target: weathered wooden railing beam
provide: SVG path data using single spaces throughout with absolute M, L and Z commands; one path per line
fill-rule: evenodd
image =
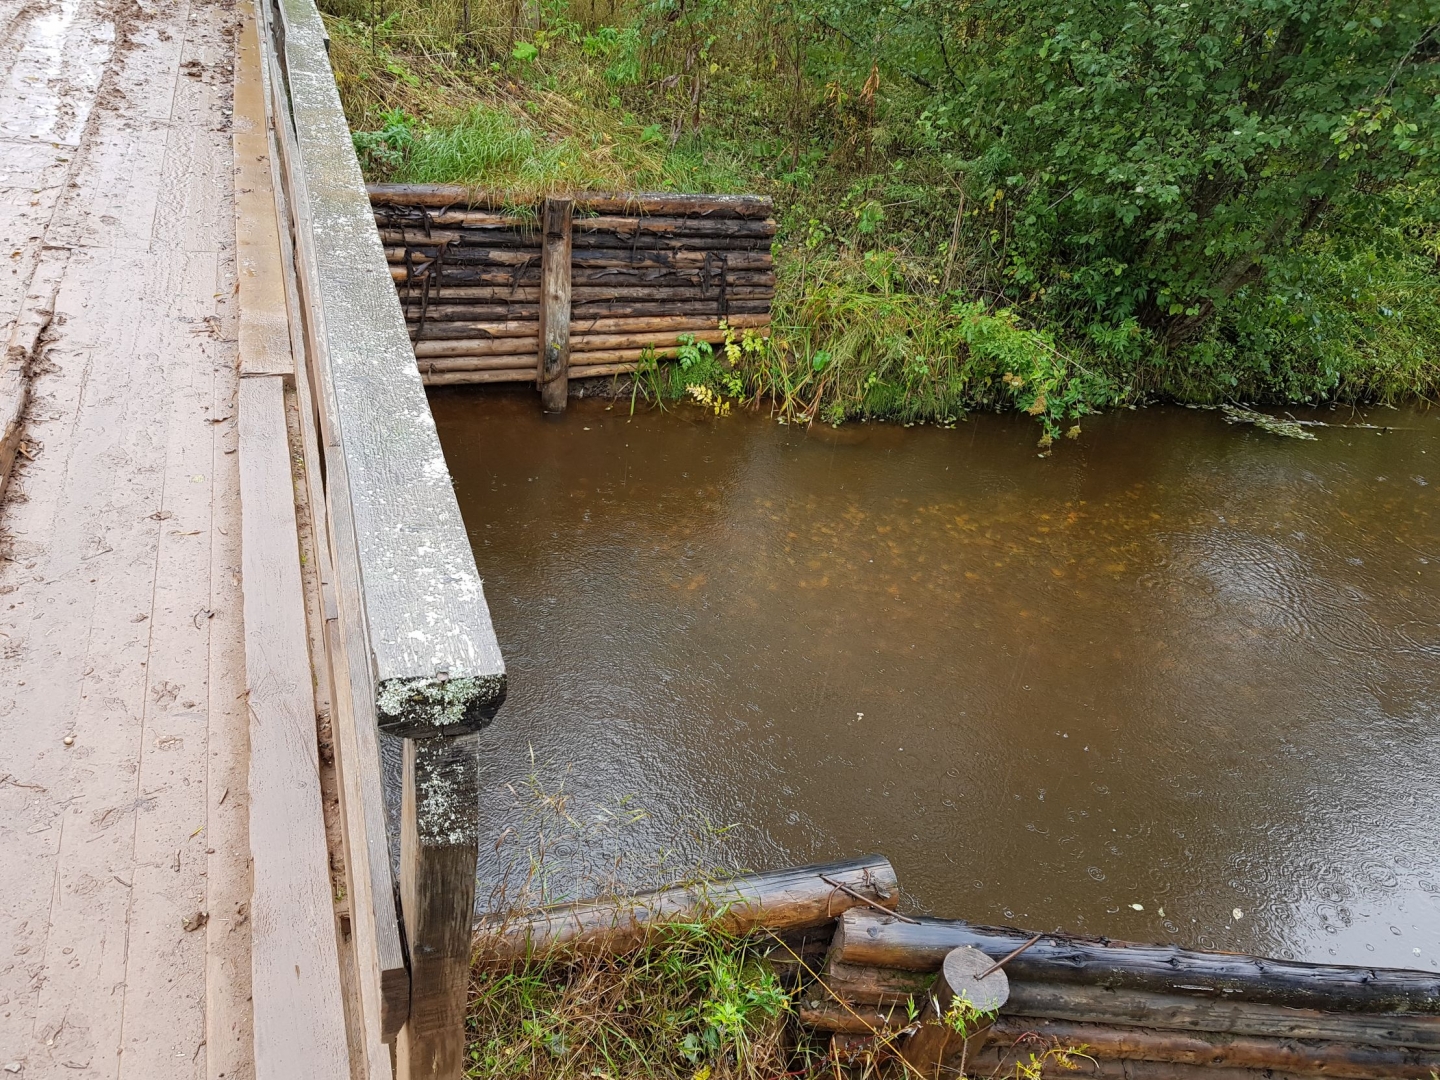
M 395 1057 L 397 1077 L 457 1080 L 463 1075 L 464 1015 L 478 840 L 475 733 L 492 719 L 506 696 L 505 671 L 473 558 L 328 61 L 325 30 L 312 0 L 269 0 L 274 18 L 269 47 L 279 63 L 277 128 L 281 131 L 308 362 L 315 388 L 335 572 L 336 623 L 344 676 L 336 702 L 349 701 L 365 776 L 378 777 L 376 730 L 406 739 L 398 920 L 404 923 L 409 968 L 401 1001 L 394 1001 L 396 966 L 385 950 L 399 939 L 393 885 L 375 798 L 345 808 L 369 846 L 371 911 L 354 914 L 375 919 L 382 1015 L 364 1017 L 388 1036 L 399 1025 Z

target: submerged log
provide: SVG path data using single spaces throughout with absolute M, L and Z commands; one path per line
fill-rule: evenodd
M 642 944 L 655 925 L 712 918 L 729 933 L 746 933 L 758 930 L 784 931 L 825 924 L 862 901 L 822 879 L 838 882 L 885 908 L 893 908 L 898 901 L 898 885 L 893 868 L 884 857 L 870 856 L 837 863 L 799 867 L 706 884 L 680 886 L 621 899 L 578 902 L 515 915 L 491 915 L 477 923 L 475 945 L 482 957 L 508 959 L 559 947 L 594 953 L 619 953 Z
M 1187 995 L 1203 995 L 1330 1011 L 1383 1011 L 1440 1014 L 1440 975 L 1418 971 L 1309 964 L 1239 955 L 1192 951 L 1173 946 L 1149 945 L 1049 935 L 1006 966 L 1014 981 L 1063 982 Z M 927 918 L 911 924 L 867 911 L 851 910 L 843 915 L 832 943 L 831 959 L 844 964 L 935 971 L 951 949 L 967 944 L 998 958 L 1026 940 L 1024 931 L 971 925 L 962 921 Z

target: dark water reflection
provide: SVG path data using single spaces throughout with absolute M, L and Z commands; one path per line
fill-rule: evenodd
M 691 408 L 629 416 L 627 407 L 579 400 L 562 420 L 541 418 L 533 396 L 444 391 L 431 399 L 510 671 L 511 698 L 485 740 L 485 815 L 497 835 L 516 814 L 509 784 L 541 765 L 574 764 L 568 788 L 596 804 L 631 793 L 654 814 L 624 834 L 637 850 L 677 843 L 671 825 L 688 817 L 742 823 L 728 840 L 733 858 L 758 869 L 873 850 L 888 854 L 916 904 L 943 915 L 1315 959 L 1440 968 L 1440 415 L 1374 410 L 1370 418 L 1395 430 L 1327 429 L 1312 443 L 1226 426 L 1215 413 L 1162 408 L 1089 420 L 1084 438 L 1038 460 L 1030 423 L 979 415 L 951 431 L 871 425 L 801 431 L 749 414 L 717 419 Z

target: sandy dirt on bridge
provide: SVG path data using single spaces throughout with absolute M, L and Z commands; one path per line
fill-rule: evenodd
M 233 221 L 230 104 L 235 13 L 230 4 L 156 0 L 0 0 L 0 344 L 24 318 L 49 319 L 34 359 L 21 453 L 0 518 L 0 809 L 0 1077 L 247 1077 L 250 1067 L 246 714 L 239 567 L 240 518 L 234 432 Z

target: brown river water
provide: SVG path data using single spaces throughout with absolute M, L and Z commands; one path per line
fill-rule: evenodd
M 433 391 L 432 404 L 509 669 L 510 698 L 484 739 L 483 806 L 487 830 L 527 829 L 525 778 L 535 772 L 581 817 L 619 806 L 649 813 L 593 843 L 649 869 L 714 858 L 717 840 L 696 823 L 733 826 L 718 843 L 729 863 L 760 869 L 876 851 L 891 858 L 914 909 L 973 920 L 1340 962 L 1440 969 L 1440 413 L 1382 409 L 1311 414 L 1332 423 L 1389 425 L 1389 431 L 1330 426 L 1308 443 L 1226 424 L 1216 412 L 1155 408 L 1088 419 L 1081 439 L 1038 458 L 1035 425 L 1023 418 L 974 415 L 951 430 L 866 423 L 801 430 L 749 412 L 718 418 L 683 404 L 663 413 L 581 399 L 561 418 L 543 418 L 533 394 Z M 500 874 L 496 855 L 481 858 L 482 881 Z

